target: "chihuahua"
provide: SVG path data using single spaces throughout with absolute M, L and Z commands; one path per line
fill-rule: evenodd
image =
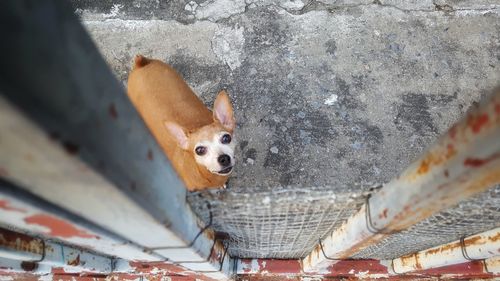
M 235 143 L 233 137 L 233 133 L 236 123 L 233 113 L 233 109 L 227 93 L 224 91 L 220 91 L 214 102 L 213 112 L 209 110 L 174 69 L 161 61 L 147 58 L 138 54 L 135 59 L 134 65 L 128 79 L 128 96 L 140 114 L 189 191 L 224 187 L 235 163 L 234 154 Z

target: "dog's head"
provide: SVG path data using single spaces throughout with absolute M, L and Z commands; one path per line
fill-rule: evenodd
M 190 132 L 186 132 L 182 127 L 175 123 L 169 122 L 165 124 L 171 135 L 174 136 L 181 148 L 188 151 L 193 154 L 197 164 L 202 166 L 212 173 L 224 176 L 231 174 L 235 162 L 234 155 L 235 142 L 233 138 L 233 132 L 236 124 L 231 103 L 227 94 L 225 91 L 221 91 L 218 95 L 214 103 L 213 114 L 213 122 L 194 131 Z

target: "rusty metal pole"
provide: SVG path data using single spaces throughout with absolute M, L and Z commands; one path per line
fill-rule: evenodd
M 500 255 L 500 227 L 492 230 L 488 231 L 446 244 L 415 253 L 410 255 L 406 255 L 393 260 L 393 270 L 397 274 L 440 267 L 448 265 L 463 263 L 473 260 L 484 260 L 495 256 Z
M 484 261 L 487 273 L 488 272 L 494 274 L 500 274 L 500 255 L 498 256 L 487 259 Z
M 0 141 L 0 177 L 70 213 L 74 214 L 111 233 L 144 249 L 147 255 L 160 256 L 211 278 L 219 280 L 229 279 L 231 263 L 220 240 L 215 241 L 215 235 L 192 211 L 186 201 L 186 190 L 158 145 L 127 98 L 122 86 L 116 79 L 74 13 L 68 1 L 0 0 L 0 35 L 2 39 L 0 54 L 2 65 L 0 72 L 0 94 L 6 98 L 1 100 Z
M 28 272 L 36 274 L 46 274 L 56 270 L 67 272 L 109 274 L 113 272 L 115 260 L 110 257 L 101 256 L 87 251 L 51 241 L 46 241 L 26 235 L 0 228 L 0 264 L 3 270 L 10 273 L 21 272 L 19 273 Z
M 317 272 L 325 269 L 337 259 L 343 259 L 348 258 L 358 251 L 376 243 L 392 233 L 403 230 L 425 219 L 433 214 L 477 193 L 485 190 L 500 182 L 500 91 L 498 90 L 485 102 L 468 112 L 464 118 L 453 126 L 419 159 L 413 163 L 398 176 L 370 198 L 369 203 L 365 205 L 342 225 L 322 241 L 324 254 L 319 244 L 303 261 L 304 270 L 308 272 Z

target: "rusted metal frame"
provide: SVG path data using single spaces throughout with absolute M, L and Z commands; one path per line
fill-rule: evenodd
M 492 274 L 495 274 L 500 275 L 500 255 L 495 257 L 494 257 L 484 260 L 484 263 L 486 271 Z
M 407 278 L 414 280 L 420 280 L 423 278 L 447 277 L 468 278 L 476 277 L 479 278 L 488 278 L 500 276 L 500 272 L 486 271 L 481 263 L 476 261 L 463 263 L 430 270 L 423 270 L 416 272 L 410 272 L 399 274 L 395 274 L 390 267 L 390 261 L 366 260 L 340 260 L 330 265 L 325 271 L 318 273 L 306 272 L 302 271 L 300 260 L 249 259 L 240 259 L 238 263 L 237 273 L 241 280 L 262 280 L 276 278 L 292 278 L 289 280 L 302 280 L 307 277 L 313 280 L 318 279 L 329 280 L 339 278 L 351 278 L 371 280 L 381 278 L 384 280 L 404 280 Z M 489 258 L 489 262 L 494 268 L 496 261 Z
M 29 193 L 16 187 L 10 183 L 0 179 L 0 225 L 35 235 L 57 240 L 72 245 L 77 245 L 84 248 L 110 256 L 131 260 L 155 261 L 165 259 L 155 254 L 143 252 L 145 250 L 135 244 L 94 225 L 90 222 L 69 213 L 64 210 Z
M 140 253 L 147 255 L 146 253 L 142 253 L 142 249 L 138 248 L 136 252 L 131 252 L 126 248 L 131 246 L 126 244 L 115 237 L 111 240 L 103 233 L 87 227 L 81 223 L 74 223 L 75 217 L 69 214 L 62 216 L 55 214 L 63 212 L 58 207 L 52 206 L 47 202 L 44 203 L 23 191 L 10 186 L 3 182 L 0 186 L 0 218 L 0 225 L 6 225 L 11 228 L 22 229 L 24 232 L 35 233 L 65 242 L 67 244 L 76 244 L 82 247 L 92 249 L 98 252 L 116 253 L 117 247 L 125 247 L 126 253 L 137 257 Z M 83 268 L 74 267 L 65 269 L 61 264 L 55 263 L 46 263 L 43 252 L 40 248 L 44 240 L 37 238 L 35 239 L 18 234 L 18 238 L 25 237 L 24 241 L 38 243 L 38 251 L 34 246 L 33 255 L 29 260 L 23 259 L 23 261 L 35 262 L 40 261 L 36 268 L 35 274 L 41 274 L 55 271 L 60 272 L 73 273 L 84 272 Z M 156 262 L 157 268 L 174 268 L 176 273 L 194 276 L 200 280 L 219 280 L 216 276 L 208 277 L 209 273 L 202 274 L 190 270 L 181 265 L 176 265 L 169 262 Z M 130 262 L 135 266 L 131 266 L 128 261 L 120 259 L 115 259 L 116 264 L 114 272 L 120 273 L 133 273 L 140 269 L 144 270 L 152 262 Z M 14 259 L 8 259 L 4 258 L 0 259 L 0 274 L 3 269 L 7 269 L 11 272 L 15 271 L 20 272 L 24 269 L 21 266 L 22 262 Z M 45 225 L 32 222 L 30 218 L 42 215 L 46 219 L 51 218 L 55 223 L 55 225 Z M 51 234 L 59 231 L 65 232 L 55 236 Z M 224 262 L 224 266 L 229 266 L 227 257 Z M 110 246 L 114 252 L 106 251 Z M 26 259 L 27 255 L 17 255 Z M 42 205 L 44 208 L 37 208 L 36 205 Z M 154 255 L 152 260 L 159 260 Z M 65 253 L 71 253 L 71 251 L 64 250 Z M 0 232 L 0 241 L 3 241 L 2 237 Z M 164 269 L 163 274 L 169 272 Z M 117 243 L 112 245 L 108 245 L 108 243 Z M 15 199 L 20 197 L 24 200 Z M 46 211 L 51 209 L 51 213 Z M 52 245 L 52 249 L 57 248 Z M 71 260 L 69 257 L 65 260 Z
M 73 237 L 69 237 L 58 235 L 57 231 L 66 231 L 59 229 L 51 229 L 50 235 L 63 241 L 85 247 L 111 255 L 133 260 L 156 261 L 165 259 L 165 258 L 125 240 L 122 238 L 96 226 L 82 218 L 68 214 L 67 211 L 48 202 L 43 203 L 42 200 L 21 189 L 14 187 L 10 183 L 0 180 L 1 187 L 0 192 L 0 199 L 4 206 L 0 209 L 0 213 L 5 212 L 5 216 L 1 216 L 0 223 L 11 225 L 21 229 L 40 234 L 39 226 L 31 227 L 27 225 L 26 221 L 36 218 L 44 224 L 56 220 L 58 225 L 70 226 L 80 234 Z M 58 152 L 60 148 L 44 137 L 37 143 L 39 133 L 32 132 L 38 129 L 34 126 L 30 127 L 28 122 L 0 96 L 0 128 L 5 132 L 9 132 L 9 125 L 13 125 L 15 131 L 10 132 L 8 137 L 0 137 L 0 150 L 3 155 L 12 155 L 12 159 L 18 160 L 23 157 L 14 157 L 26 152 L 29 156 L 30 162 L 38 160 L 38 150 L 42 151 L 44 159 L 50 162 L 59 163 L 64 174 L 56 178 L 59 182 L 48 181 L 54 184 L 62 184 L 61 179 L 66 177 L 68 183 L 63 186 L 71 189 L 75 174 L 71 172 L 70 167 L 77 166 L 73 171 L 78 171 L 83 167 L 82 171 L 86 174 L 86 180 L 94 184 L 91 188 L 108 188 L 103 184 L 95 184 L 99 181 L 89 179 L 90 169 L 85 167 L 83 163 L 74 163 L 76 158 L 67 155 L 63 152 Z M 202 271 L 209 271 L 215 276 L 224 263 L 229 268 L 229 262 L 220 262 L 222 254 L 218 256 L 217 248 L 224 248 L 214 238 L 208 257 L 204 259 L 196 257 L 190 260 L 188 257 L 181 261 L 183 266 Z M 27 167 L 21 164 L 15 165 L 3 162 L 5 158 L 0 163 L 0 167 L 9 167 L 6 178 L 10 179 L 17 171 L 21 182 L 28 173 L 16 169 Z M 193 239 L 192 243 L 180 247 L 180 251 L 193 251 L 190 247 L 197 241 Z M 25 130 L 32 133 L 26 137 L 15 132 L 21 130 Z M 49 156 L 59 153 L 61 157 L 51 162 Z M 22 150 L 16 148 L 27 140 L 30 142 Z M 210 229 L 202 228 L 196 237 L 199 237 Z M 37 172 L 44 170 L 33 167 Z M 28 145 L 34 143 L 38 144 L 35 146 Z M 99 212 L 93 214 L 99 217 Z M 176 246 L 168 249 L 175 250 Z M 72 192 L 79 192 L 75 188 Z
M 194 238 L 203 226 L 190 209 L 185 200 L 186 190 L 134 109 L 118 83 L 67 3 L 63 1 L 11 1 L 0 2 L 0 18 L 7 24 L 0 26 L 0 31 L 5 43 L 0 45 L 4 67 L 0 76 L 0 91 L 23 110 L 52 136 L 54 146 L 61 144 L 67 150 L 66 157 L 58 155 L 58 159 L 65 161 L 53 169 L 56 171 L 68 164 L 75 169 L 70 177 L 83 179 L 76 185 L 60 190 L 54 182 L 28 182 L 35 180 L 20 165 L 17 173 L 13 173 L 12 167 L 2 166 L 7 173 L 8 179 L 33 193 L 117 234 L 175 262 L 177 260 L 198 262 L 212 256 L 210 252 L 214 237 L 213 232 L 207 231 L 197 239 L 192 247 L 185 248 Z M 211 258 L 209 263 L 185 264 L 196 270 L 211 270 L 220 268 L 220 260 Z M 224 247 L 219 242 L 214 249 L 215 256 L 223 256 Z M 93 189 L 82 183 L 92 179 L 99 183 L 98 187 Z M 80 174 L 76 168 L 84 166 L 84 171 Z M 11 29 L 15 25 L 20 29 Z M 80 162 L 79 158 L 87 163 Z
M 399 273 L 403 273 L 440 267 L 448 265 L 458 264 L 470 261 L 479 261 L 485 264 L 485 272 L 489 271 L 487 264 L 484 260 L 496 256 L 500 256 L 500 228 L 495 229 L 467 237 L 463 239 L 415 253 L 410 255 L 406 255 L 393 260 L 394 270 Z
M 36 238 L 4 229 L 0 228 L 0 264 L 4 267 L 10 263 L 11 267 L 3 270 L 10 272 L 30 272 L 40 274 L 49 273 L 56 267 L 65 272 L 81 272 L 105 274 L 110 274 L 114 269 L 114 259 L 109 257 L 102 256 L 79 249 L 57 243 Z M 16 257 L 15 253 L 19 254 Z
M 0 228 L 0 257 L 7 259 L 21 260 L 23 261 L 36 262 L 44 260 L 46 252 L 45 251 L 46 247 L 43 239 L 36 238 L 26 235 L 8 230 L 6 229 Z
M 489 100 L 468 112 L 466 116 L 452 127 L 419 159 L 412 164 L 396 178 L 390 182 L 370 198 L 369 211 L 366 204 L 355 214 L 349 218 L 346 222 L 323 240 L 324 251 L 327 257 L 342 259 L 348 258 L 358 251 L 376 243 L 395 231 L 399 231 L 407 228 L 441 210 L 451 206 L 464 199 L 487 189 L 500 182 L 500 113 L 500 93 L 497 89 Z M 315 272 L 323 270 L 333 263 L 323 256 L 319 244 L 303 261 L 305 272 Z M 370 213 L 370 219 L 366 218 Z

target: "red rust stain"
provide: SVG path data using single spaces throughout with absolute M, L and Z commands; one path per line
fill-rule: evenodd
M 301 272 L 301 266 L 299 261 L 297 260 L 289 260 L 269 259 L 259 259 L 258 262 L 260 270 L 261 271 L 267 271 L 268 273 L 277 274 L 282 273 L 297 274 Z
M 215 279 L 210 278 L 198 273 L 194 272 L 179 265 L 175 265 L 171 263 L 167 262 L 146 262 L 130 261 L 129 264 L 132 267 L 136 269 L 134 273 L 141 274 L 150 274 L 153 267 L 161 271 L 161 275 L 168 276 L 172 276 L 178 278 L 185 278 L 182 280 L 195 280 L 197 279 L 205 281 L 215 281 Z M 149 280 L 155 280 L 150 278 L 155 276 L 148 276 L 148 281 Z M 176 280 L 175 278 L 172 280 Z
M 442 246 L 434 249 L 430 249 L 424 252 L 425 257 L 426 256 L 429 255 L 433 255 L 437 253 L 440 253 L 453 250 L 461 247 L 460 243 L 456 242 L 458 243 L 454 243 Z
M 114 119 L 117 119 L 118 115 L 115 105 L 112 103 L 111 103 L 108 108 L 108 112 L 110 116 Z
M 449 176 L 449 171 L 446 169 L 444 172 L 444 176 L 448 178 Z
M 147 154 L 147 159 L 151 161 L 153 160 L 153 153 L 149 148 Z
M 500 240 L 500 233 L 498 233 L 492 236 L 490 236 L 487 238 L 493 242 L 497 242 L 496 241 Z
M 367 270 L 369 274 L 388 274 L 388 270 L 386 266 L 382 265 L 379 260 L 342 260 L 333 264 L 328 267 L 328 272 L 327 276 L 343 276 L 341 275 L 353 276 L 361 272 L 367 272 Z
M 430 164 L 430 160 L 427 158 L 423 160 L 422 161 L 417 171 L 417 174 L 424 174 L 428 172 Z
M 9 201 L 5 200 L 0 200 L 0 209 L 2 209 L 8 211 L 14 211 L 24 213 L 28 212 L 24 209 L 19 208 L 11 206 Z
M 483 238 L 480 236 L 475 236 L 468 238 L 464 239 L 464 245 L 467 246 L 481 244 L 483 244 L 487 241 L 482 241 Z
M 409 255 L 405 255 L 400 257 L 401 262 L 403 266 L 409 266 L 411 264 L 415 254 L 411 254 Z
M 122 273 L 116 273 L 107 277 L 105 280 L 115 280 L 130 281 L 134 281 L 140 279 L 141 279 L 141 275 L 136 274 Z
M 494 160 L 500 156 L 500 154 L 496 153 L 498 154 L 493 154 L 493 155 L 485 159 L 475 158 L 466 158 L 464 161 L 464 165 L 467 166 L 473 167 L 475 168 L 480 167 L 484 165 L 493 160 Z
M 416 254 L 414 255 L 415 259 L 415 267 L 417 270 L 422 269 L 422 266 L 419 261 L 419 257 L 418 254 Z
M 430 249 L 424 252 L 424 256 L 433 255 L 439 253 L 450 251 L 452 251 L 461 247 L 461 243 L 459 242 L 454 242 L 456 243 L 451 243 L 434 249 Z M 486 243 L 481 236 L 474 236 L 463 240 L 465 241 L 464 242 L 465 247 L 466 246 L 482 244 Z M 500 239 L 500 234 L 488 238 Z
M 388 209 L 386 207 L 380 215 L 379 213 L 379 217 L 380 219 L 384 218 L 387 218 Z
M 495 110 L 496 114 L 500 115 L 500 103 L 496 103 L 495 106 Z
M 80 265 L 80 255 L 78 254 L 76 258 L 73 260 L 68 261 L 67 264 L 71 266 L 76 266 Z
M 480 132 L 483 127 L 489 122 L 489 117 L 487 113 L 485 113 L 478 116 L 469 116 L 468 119 L 468 125 L 472 130 L 476 134 Z
M 43 226 L 49 228 L 50 232 L 46 234 L 53 236 L 65 238 L 77 237 L 84 238 L 98 238 L 98 236 L 94 235 L 88 233 L 83 230 L 78 229 L 71 224 L 65 221 L 55 217 L 49 215 L 43 214 L 38 214 L 25 218 L 24 221 L 28 224 L 34 224 Z
M 464 279 L 459 280 L 468 280 L 467 276 L 474 276 L 478 274 L 484 274 L 483 268 L 484 267 L 481 261 L 472 261 L 474 262 L 469 262 L 441 267 L 437 268 L 422 270 L 418 271 L 418 273 L 433 276 L 439 276 L 445 274 L 451 274 L 460 276 Z
M 466 160 L 465 158 L 464 164 L 465 166 L 478 167 L 482 166 L 483 165 L 488 162 L 484 159 L 472 158 L 467 158 Z
M 0 229 L 0 246 L 16 251 L 29 252 L 41 255 L 44 250 L 44 245 L 40 240 L 24 234 L 19 233 L 4 229 Z M 45 247 L 46 249 L 49 247 Z
M 135 272 L 138 273 L 149 273 L 153 267 L 163 271 L 168 274 L 179 274 L 184 275 L 190 271 L 180 266 L 174 265 L 170 263 L 166 262 L 140 262 L 132 261 L 128 263 L 132 267 L 136 269 Z
M 428 153 L 426 157 L 422 160 L 420 165 L 418 169 L 417 170 L 417 174 L 421 175 L 425 174 L 429 171 L 430 167 L 434 165 L 438 165 L 448 160 L 454 156 L 457 152 L 453 144 L 448 144 L 446 147 L 446 151 L 444 154 L 432 153 Z

